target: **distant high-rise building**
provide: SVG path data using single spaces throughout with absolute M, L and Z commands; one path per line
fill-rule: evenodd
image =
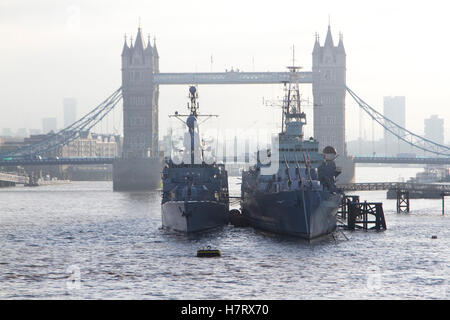
M 56 132 L 57 124 L 56 126 L 57 120 L 56 118 L 43 118 L 42 120 L 43 130 L 43 134 L 46 134 L 52 131 L 55 132 Z
M 439 144 L 444 144 L 444 120 L 438 117 L 438 115 L 433 115 L 429 118 L 424 120 L 424 128 L 425 138 L 430 140 Z
M 74 98 L 64 98 L 63 101 L 64 124 L 64 128 L 70 125 L 76 121 L 76 110 L 77 100 Z
M 41 134 L 41 130 L 39 129 L 29 129 L 29 134 L 32 135 L 36 135 Z
M 13 133 L 11 129 L 9 128 L 3 128 L 2 131 L 2 135 L 5 136 L 13 136 Z
M 405 96 L 385 96 L 384 99 L 384 116 L 404 128 L 405 128 L 406 111 L 405 104 Z M 398 143 L 398 139 L 392 134 L 386 130 L 384 132 L 384 137 L 386 145 L 390 147 Z
M 26 137 L 28 134 L 28 129 L 24 128 L 19 128 L 17 131 L 16 136 L 21 137 Z

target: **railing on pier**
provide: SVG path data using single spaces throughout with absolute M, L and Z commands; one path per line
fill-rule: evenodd
M 355 156 L 353 159 L 354 163 L 378 164 L 429 164 L 446 165 L 450 164 L 450 157 L 439 157 L 441 158 L 435 157 L 376 157 L 378 156 L 373 157 Z
M 450 184 L 429 184 L 393 182 L 377 182 L 373 183 L 362 183 L 342 184 L 337 186 L 341 192 L 364 191 L 389 190 L 393 190 L 396 192 L 397 204 L 397 213 L 410 213 L 410 192 L 427 192 L 439 194 L 442 199 L 442 213 L 444 216 L 445 210 L 444 204 L 445 202 L 445 196 L 450 195 Z
M 363 183 L 341 184 L 337 187 L 342 191 L 361 191 L 384 190 L 393 190 L 416 191 L 430 191 L 441 192 L 450 194 L 450 184 L 422 184 L 418 183 L 398 182 L 376 182 L 372 183 Z

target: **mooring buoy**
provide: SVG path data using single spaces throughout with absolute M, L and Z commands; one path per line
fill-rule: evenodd
M 221 255 L 221 251 L 218 249 L 211 249 L 211 247 L 209 246 L 205 247 L 198 250 L 197 253 L 197 257 L 220 257 Z

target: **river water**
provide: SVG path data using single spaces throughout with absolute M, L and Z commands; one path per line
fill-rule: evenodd
M 411 200 L 411 214 L 395 214 L 395 200 L 385 200 L 385 192 L 360 192 L 361 200 L 383 201 L 388 230 L 383 232 L 345 231 L 313 243 L 258 232 L 250 228 L 236 228 L 228 226 L 216 231 L 189 237 L 161 230 L 160 192 L 112 192 L 112 182 L 74 182 L 69 184 L 30 188 L 18 187 L 0 189 L 0 299 L 368 299 L 449 299 L 450 295 L 450 217 L 441 215 L 441 200 Z M 357 167 L 357 182 L 370 181 L 396 181 L 409 178 L 421 169 L 415 168 Z M 222 249 L 222 258 L 196 258 L 196 250 L 207 245 Z M 230 189 L 235 196 L 239 193 L 239 179 L 230 177 Z M 450 216 L 450 203 L 446 208 Z

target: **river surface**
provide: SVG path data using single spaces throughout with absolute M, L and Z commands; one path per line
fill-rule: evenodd
M 112 192 L 112 182 L 73 182 L 69 184 L 37 187 L 16 187 L 0 189 L 0 299 L 7 299 L 443 299 L 450 299 L 450 197 L 446 209 L 449 215 L 441 216 L 441 200 L 411 200 L 411 214 L 395 214 L 395 200 L 385 200 L 385 192 L 359 192 L 362 201 L 383 201 L 388 230 L 383 232 L 345 231 L 312 243 L 258 232 L 250 228 L 225 227 L 219 230 L 191 237 L 171 233 L 161 229 L 160 192 Z M 357 182 L 372 181 L 397 181 L 411 177 L 421 168 L 356 167 Z M 196 258 L 196 250 L 207 245 L 223 250 L 221 258 Z M 240 187 L 238 178 L 229 178 L 230 191 L 238 196 Z

